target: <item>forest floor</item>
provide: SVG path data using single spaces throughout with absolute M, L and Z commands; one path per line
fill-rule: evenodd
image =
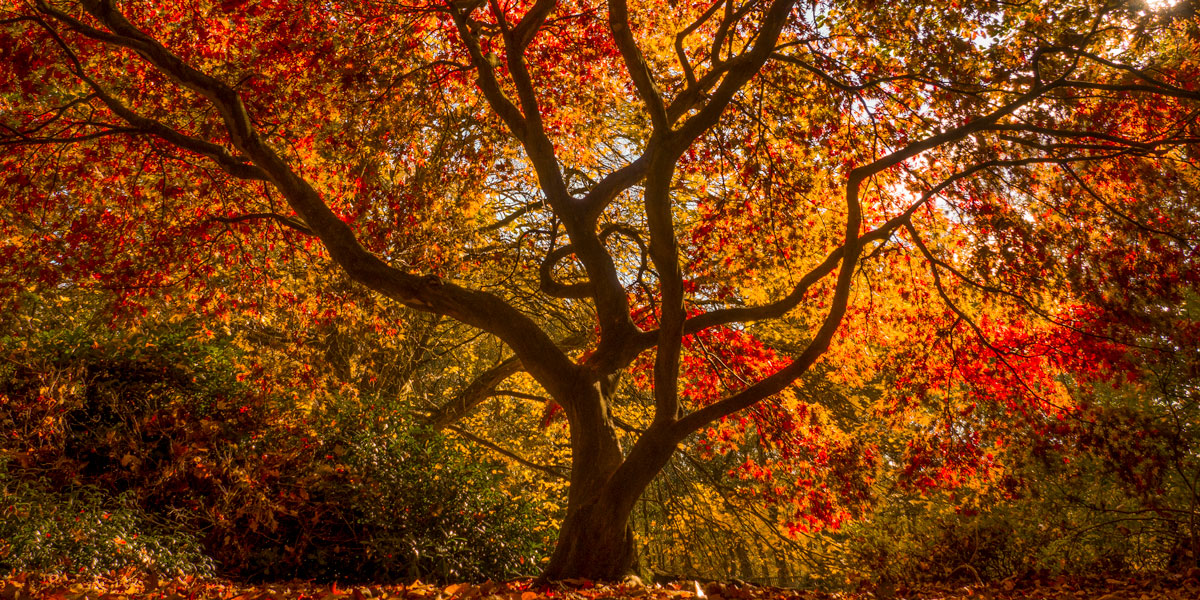
M 251 585 L 186 577 L 168 580 L 121 575 L 87 581 L 74 581 L 57 576 L 21 575 L 2 579 L 0 600 L 143 600 L 595 600 L 994 600 L 1200 600 L 1200 569 L 1192 569 L 1189 573 L 1133 577 L 1058 577 L 1011 579 L 987 584 L 900 586 L 877 588 L 866 586 L 855 592 L 821 592 L 732 583 L 683 581 L 662 585 L 645 585 L 633 580 L 609 585 L 574 579 L 541 587 L 527 579 L 501 583 L 435 585 L 418 582 L 390 585 L 349 585 L 296 582 Z

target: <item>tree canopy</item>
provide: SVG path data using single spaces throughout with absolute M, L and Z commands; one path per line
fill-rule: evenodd
M 863 502 L 880 467 L 902 463 L 910 485 L 928 488 L 988 472 L 997 432 L 1020 425 L 1064 439 L 1088 432 L 1054 424 L 1087 422 L 1076 391 L 1139 377 L 1129 350 L 1166 357 L 1192 346 L 1200 205 L 1195 200 L 1200 28 L 1187 1 L 1167 7 L 1133 0 L 992 2 L 730 0 L 700 1 L 491 0 L 318 2 L 247 0 L 183 2 L 19 0 L 0 9 L 0 185 L 4 303 L 61 290 L 117 289 L 120 310 L 146 310 L 150 298 L 173 293 L 214 320 L 234 310 L 268 331 L 300 331 L 363 308 L 369 316 L 325 338 L 329 369 L 344 380 L 363 375 L 347 359 L 357 328 L 400 338 L 421 335 L 380 301 L 454 321 L 493 342 L 496 354 L 426 416 L 435 428 L 451 427 L 522 372 L 530 379 L 523 393 L 545 399 L 545 419 L 566 418 L 571 457 L 567 511 L 544 577 L 619 578 L 636 560 L 630 517 L 643 494 L 686 441 L 716 453 L 752 438 L 764 450 L 735 471 L 790 499 L 796 530 L 840 525 Z M 836 434 L 835 417 L 907 419 L 907 406 L 944 402 L 943 419 L 923 423 L 904 449 Z M 839 404 L 821 386 L 852 386 L 876 381 L 874 406 Z M 310 302 L 304 283 L 335 281 L 334 269 L 357 283 Z M 299 309 L 294 323 L 271 312 L 284 303 Z M 814 464 L 830 479 L 814 483 Z

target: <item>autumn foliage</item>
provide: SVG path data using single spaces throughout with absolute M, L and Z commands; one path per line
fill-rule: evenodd
M 757 0 L 737 1 L 517 0 L 365 2 L 18 0 L 0 7 L 0 318 L 7 352 L 0 406 L 11 427 L 3 458 L 18 480 L 135 493 L 137 509 L 166 514 L 229 572 L 365 577 L 437 572 L 448 578 L 538 571 L 544 579 L 619 579 L 649 556 L 655 568 L 787 581 L 1003 577 L 1070 564 L 1129 570 L 1194 567 L 1200 548 L 1196 494 L 1197 202 L 1198 31 L 1191 4 L 1091 1 L 974 3 Z M 522 498 L 502 503 L 501 485 Z

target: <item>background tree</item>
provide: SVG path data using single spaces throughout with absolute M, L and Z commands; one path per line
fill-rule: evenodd
M 618 577 L 635 559 L 630 517 L 643 493 L 686 439 L 740 414 L 787 432 L 809 373 L 863 306 L 877 273 L 928 268 L 928 293 L 976 336 L 988 340 L 978 314 L 988 302 L 1057 323 L 1055 307 L 1141 265 L 1167 265 L 1161 280 L 1194 274 L 1195 204 L 1179 188 L 1141 197 L 1127 195 L 1166 163 L 1189 172 L 1196 113 L 1194 23 L 1135 3 L 1084 1 L 973 4 L 899 2 L 880 12 L 867 2 L 726 1 L 670 4 L 580 1 L 310 4 L 276 0 L 191 4 L 173 9 L 137 2 L 36 0 L 3 9 L 4 195 L 25 234 L 9 237 L 3 255 L 51 287 L 113 280 L 142 291 L 186 279 L 212 261 L 239 262 L 246 246 L 283 245 L 316 270 L 331 263 L 372 291 L 412 308 L 452 319 L 492 336 L 509 350 L 475 381 L 486 390 L 520 367 L 562 411 L 568 423 L 572 465 L 566 515 L 544 577 Z M 847 470 L 874 465 L 871 448 L 847 443 L 839 451 Z M 708 342 L 736 348 L 744 362 L 716 367 Z M 953 278 L 978 288 L 970 306 L 953 291 Z M 997 362 L 1014 371 L 1011 349 L 988 342 Z M 805 507 L 816 520 L 837 522 L 842 512 Z M 1131 246 L 1099 243 L 1105 236 L 1156 241 Z M 650 393 L 629 393 L 631 371 Z M 624 435 L 621 411 L 640 416 Z

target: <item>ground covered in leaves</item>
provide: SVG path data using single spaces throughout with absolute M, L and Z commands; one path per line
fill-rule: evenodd
M 166 580 L 150 577 L 115 576 L 89 581 L 73 581 L 59 576 L 19 575 L 6 578 L 0 588 L 0 600 L 52 599 L 73 600 L 286 600 L 593 600 L 616 599 L 662 600 L 876 600 L 977 600 L 1191 600 L 1200 598 L 1200 568 L 1187 573 L 1133 577 L 1030 577 L 976 585 L 864 586 L 855 591 L 831 592 L 790 589 L 747 584 L 687 581 L 647 585 L 635 579 L 613 585 L 575 579 L 543 586 L 528 579 L 499 583 L 435 585 L 418 582 L 390 585 L 347 585 L 298 582 L 253 585 L 188 577 Z

